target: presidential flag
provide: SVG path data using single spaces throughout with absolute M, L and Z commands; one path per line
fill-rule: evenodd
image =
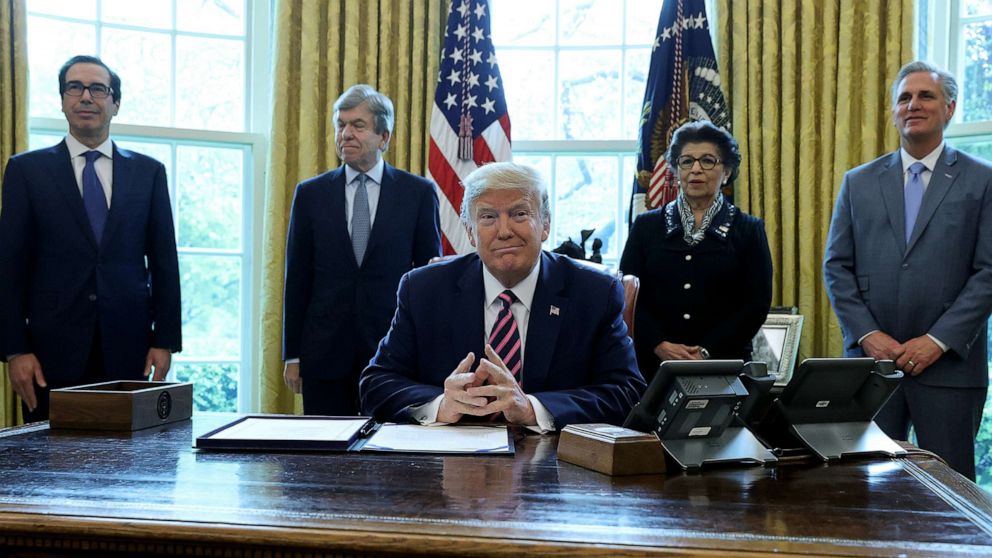
M 729 118 L 711 40 L 705 7 L 705 0 L 664 0 L 657 33 L 652 50 L 651 63 L 641 115 L 639 137 L 639 155 L 631 205 L 631 220 L 643 211 L 663 206 L 677 196 L 678 188 L 672 166 L 665 157 L 673 132 L 686 121 L 709 120 L 719 127 L 729 129 Z M 724 195 L 731 196 L 732 192 L 725 190 Z
M 445 39 L 441 55 L 439 76 L 431 119 L 428 173 L 436 185 L 440 206 L 440 216 L 445 254 L 461 254 L 474 251 L 459 216 L 463 194 L 462 179 L 482 164 L 497 161 L 511 160 L 510 122 L 490 31 L 489 5 L 485 0 L 453 0 L 447 22 Z

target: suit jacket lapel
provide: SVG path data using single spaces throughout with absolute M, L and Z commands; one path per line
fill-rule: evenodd
M 453 346 L 461 349 L 468 348 L 465 352 L 469 350 L 475 352 L 476 364 L 484 357 L 485 320 L 484 313 L 485 296 L 482 275 L 482 264 L 480 259 L 476 256 L 467 266 L 465 271 L 459 279 L 454 295 L 453 316 L 456 316 L 451 329 Z M 459 360 L 465 355 L 461 354 Z
M 351 240 L 348 227 L 345 190 L 346 186 L 346 175 L 344 165 L 329 174 L 328 192 L 330 221 L 332 230 L 328 231 L 333 241 L 347 247 L 346 251 L 350 256 L 348 260 L 354 268 L 358 269 L 358 264 L 351 246 Z
M 948 192 L 959 171 L 956 166 L 957 158 L 957 151 L 947 145 L 942 155 L 939 159 L 933 170 L 923 198 L 921 207 L 906 251 L 907 255 L 919 239 L 940 204 Z
M 74 172 L 70 155 L 65 140 L 51 149 L 51 156 L 52 160 L 50 168 L 53 175 L 53 183 L 65 200 L 71 213 L 94 249 L 98 249 L 98 244 L 84 206 L 81 193 Z
M 394 169 L 385 163 L 384 167 L 376 212 L 373 225 L 365 255 L 365 261 L 369 261 L 371 255 L 379 244 L 387 241 L 388 228 L 394 223 L 399 211 L 398 189 L 400 186 L 396 183 Z
M 905 215 L 904 174 L 901 161 L 900 150 L 891 154 L 887 163 L 879 175 L 879 179 L 883 202 L 887 212 L 891 228 L 899 246 L 906 247 L 905 234 Z
M 106 239 L 114 237 L 116 228 L 120 225 L 126 213 L 130 210 L 129 206 L 134 198 L 137 190 L 144 186 L 134 181 L 133 176 L 135 163 L 128 151 L 118 149 L 115 143 L 113 149 L 114 156 L 112 161 L 113 169 L 113 181 L 110 206 L 105 227 L 103 239 L 100 239 L 100 244 L 107 241 Z
M 564 288 L 564 278 L 552 266 L 552 259 L 542 252 L 541 269 L 530 311 L 523 363 L 523 386 L 525 391 L 541 390 L 545 383 L 549 373 L 561 325 L 563 319 L 568 319 L 568 299 L 562 295 Z M 554 313 L 553 308 L 559 309 Z

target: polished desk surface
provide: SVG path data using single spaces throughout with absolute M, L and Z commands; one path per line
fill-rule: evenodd
M 693 474 L 610 477 L 556 460 L 557 436 L 518 437 L 516 456 L 439 456 L 398 454 L 215 453 L 191 449 L 191 439 L 233 418 L 203 415 L 183 423 L 132 433 L 50 431 L 44 423 L 0 431 L 0 549 L 41 549 L 44 555 L 84 555 L 183 554 L 204 556 L 412 554 L 500 555 L 603 554 L 731 555 L 812 554 L 875 556 L 992 555 L 992 501 L 977 487 L 930 457 L 844 462 L 830 466 L 806 461 L 769 468 L 716 468 Z

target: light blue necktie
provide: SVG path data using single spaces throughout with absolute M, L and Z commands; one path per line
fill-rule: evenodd
M 352 230 L 351 239 L 356 260 L 359 266 L 361 266 L 364 258 L 371 230 L 370 210 L 369 206 L 367 189 L 366 185 L 367 175 L 363 173 L 358 176 L 359 183 L 355 195 L 353 203 L 352 220 Z
M 98 151 L 88 151 L 83 154 L 86 161 L 82 174 L 83 198 L 85 209 L 98 244 L 101 240 L 108 213 L 108 207 L 104 190 L 95 170 L 95 160 L 103 155 Z
M 905 197 L 905 238 L 908 245 L 921 205 L 924 192 L 924 187 L 922 177 L 922 173 L 926 170 L 926 166 L 920 162 L 915 162 L 909 168 L 910 175 L 905 187 L 904 195 Z

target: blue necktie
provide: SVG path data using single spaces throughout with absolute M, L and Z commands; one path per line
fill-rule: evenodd
M 82 174 L 83 198 L 85 209 L 98 244 L 101 240 L 108 213 L 108 207 L 104 190 L 95 170 L 95 160 L 103 155 L 98 151 L 88 151 L 84 154 L 86 161 Z
M 926 166 L 920 162 L 915 162 L 909 168 L 910 176 L 905 186 L 905 238 L 908 245 L 921 206 L 924 192 L 924 187 L 922 179 L 922 172 L 926 170 Z
M 359 182 L 353 203 L 352 220 L 352 232 L 351 239 L 356 260 L 359 266 L 361 266 L 364 258 L 371 230 L 370 210 L 366 185 L 367 175 L 363 173 L 359 175 L 358 180 Z

